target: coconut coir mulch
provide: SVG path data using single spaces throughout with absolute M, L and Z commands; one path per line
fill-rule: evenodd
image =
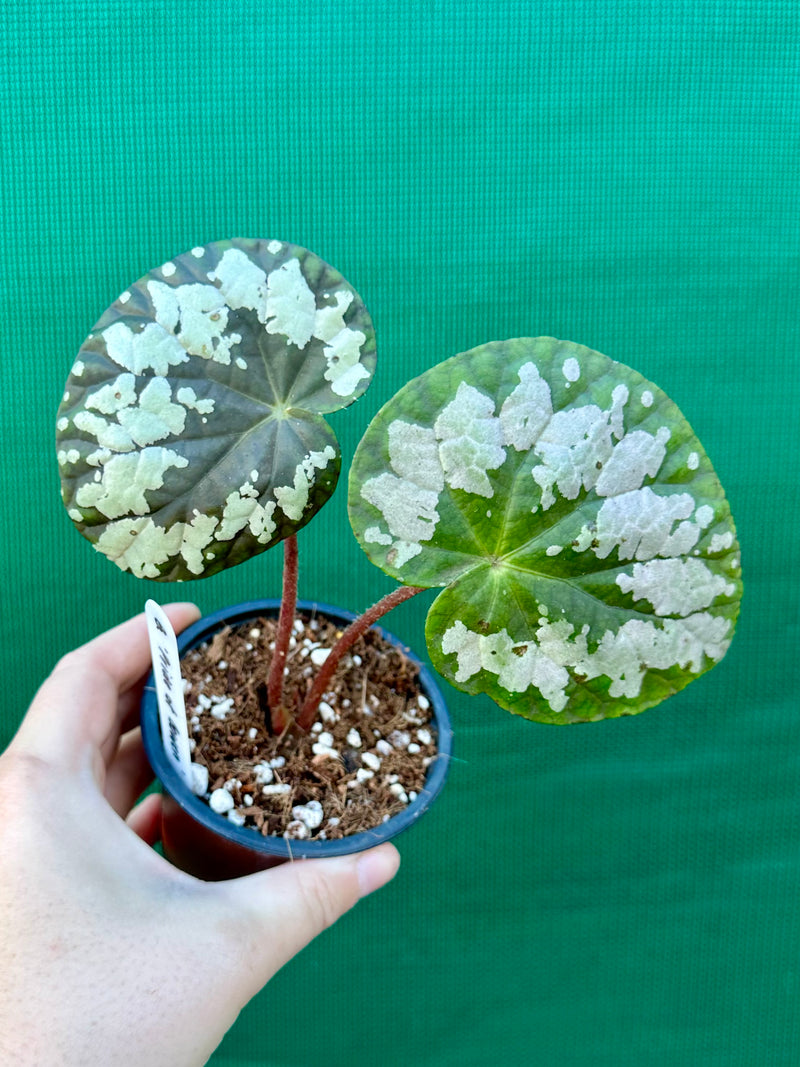
M 271 734 L 266 694 L 266 678 L 273 649 L 276 619 L 262 618 L 239 627 L 220 630 L 209 643 L 187 654 L 182 663 L 186 706 L 193 761 L 209 769 L 205 797 L 222 816 L 261 833 L 297 839 L 335 839 L 371 829 L 403 810 L 422 789 L 428 768 L 436 756 L 436 740 L 429 703 L 420 690 L 417 666 L 373 629 L 363 635 L 344 658 L 332 680 L 312 730 L 306 735 L 294 728 L 280 738 Z M 299 709 L 320 661 L 342 631 L 322 616 L 298 616 L 287 660 L 284 705 L 289 709 Z

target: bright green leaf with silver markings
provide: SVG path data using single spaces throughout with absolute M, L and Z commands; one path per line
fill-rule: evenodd
M 730 509 L 708 457 L 681 412 L 661 390 L 628 367 L 578 344 L 542 337 L 489 343 L 445 361 L 406 385 L 374 418 L 359 446 L 351 472 L 349 498 L 351 525 L 370 560 L 406 585 L 444 588 L 429 610 L 425 635 L 434 665 L 452 684 L 470 693 L 485 692 L 501 706 L 529 718 L 556 724 L 636 714 L 679 690 L 723 658 L 733 635 L 742 591 L 739 548 Z
M 323 416 L 350 404 L 366 390 L 375 367 L 375 332 L 362 300 L 341 274 L 310 251 L 277 241 L 236 239 L 195 247 L 139 279 L 115 301 L 93 328 L 74 363 L 58 413 L 57 445 L 64 503 L 78 530 L 119 566 L 139 577 L 161 580 L 202 578 L 245 560 L 295 533 L 323 506 L 335 488 L 341 464 L 337 439 Z

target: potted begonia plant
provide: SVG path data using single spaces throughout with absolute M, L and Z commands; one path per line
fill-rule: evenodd
M 428 588 L 441 589 L 428 612 L 424 639 L 441 676 L 468 693 L 487 693 L 498 705 L 529 719 L 562 725 L 638 713 L 679 690 L 723 658 L 733 635 L 742 591 L 739 549 L 728 503 L 708 457 L 682 414 L 661 390 L 631 369 L 583 346 L 543 336 L 491 342 L 441 362 L 405 385 L 374 417 L 357 448 L 349 473 L 349 522 L 366 555 L 400 585 L 359 618 L 297 599 L 297 534 L 335 489 L 341 461 L 338 443 L 324 416 L 355 401 L 368 386 L 375 366 L 374 329 L 362 300 L 339 273 L 307 250 L 277 241 L 235 239 L 197 247 L 142 277 L 116 300 L 91 331 L 69 375 L 56 425 L 63 500 L 78 530 L 126 572 L 160 582 L 204 578 L 282 542 L 285 572 L 281 601 L 243 605 L 192 626 L 181 638 L 196 772 L 193 787 L 171 780 L 150 694 L 143 710 L 144 738 L 177 832 L 169 848 L 176 862 L 209 878 L 285 859 L 366 847 L 415 821 L 444 782 L 451 736 L 443 700 L 429 672 L 374 625 L 391 608 Z

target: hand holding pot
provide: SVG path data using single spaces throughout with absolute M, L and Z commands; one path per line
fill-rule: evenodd
M 151 849 L 160 825 L 160 795 L 132 807 L 152 777 L 135 724 L 142 684 L 150 659 L 144 616 L 138 616 L 64 657 L 40 689 L 0 765 L 0 1060 L 22 1064 L 67 1063 L 178 1067 L 205 1063 L 244 1005 L 284 963 L 361 898 L 391 880 L 400 861 L 392 845 L 335 859 L 302 861 L 227 882 L 204 883 L 176 869 Z M 198 616 L 194 605 L 174 604 L 165 609 L 178 632 Z

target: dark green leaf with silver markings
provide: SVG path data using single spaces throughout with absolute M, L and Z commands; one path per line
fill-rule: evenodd
M 529 718 L 560 724 L 638 713 L 677 691 L 721 659 L 732 637 L 741 595 L 739 548 L 729 506 L 708 457 L 681 412 L 669 398 L 635 371 L 583 346 L 550 338 L 526 338 L 486 344 L 436 366 L 405 386 L 375 417 L 358 448 L 350 476 L 350 522 L 364 550 L 377 565 L 406 585 L 445 586 L 429 611 L 426 632 L 429 652 L 437 669 L 456 686 L 470 693 L 486 692 L 500 705 Z
M 374 328 L 362 300 L 341 274 L 306 249 L 275 241 L 235 239 L 194 248 L 139 279 L 105 312 L 84 343 L 68 379 L 57 422 L 57 444 L 64 502 L 76 526 L 101 552 L 137 576 L 161 580 L 184 580 L 208 576 L 264 550 L 300 529 L 330 497 L 338 478 L 341 457 L 336 437 L 323 416 L 350 404 L 367 389 L 375 366 Z

